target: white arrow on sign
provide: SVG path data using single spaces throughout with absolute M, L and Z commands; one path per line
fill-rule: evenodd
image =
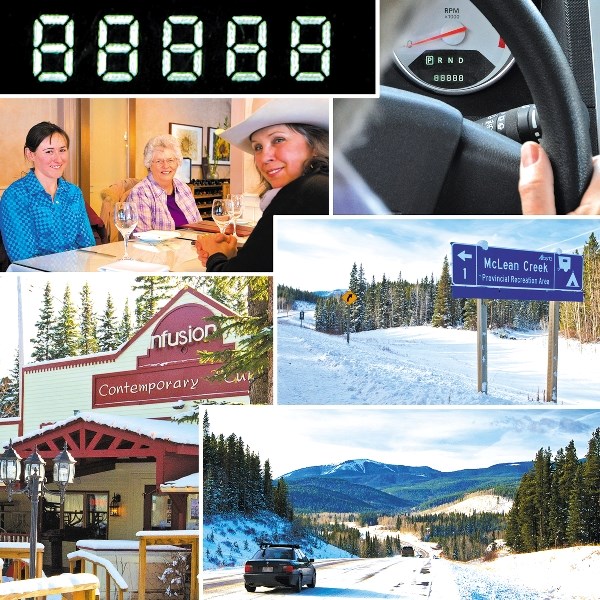
M 458 254 L 458 258 L 459 257 L 464 261 L 467 259 L 471 259 L 472 255 L 465 252 L 467 251 L 462 251 L 462 252 Z

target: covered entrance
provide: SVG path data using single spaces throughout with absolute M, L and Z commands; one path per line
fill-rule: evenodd
M 66 553 L 74 551 L 78 540 L 136 540 L 136 532 L 143 530 L 183 530 L 196 528 L 198 493 L 181 494 L 181 490 L 162 492 L 160 485 L 199 472 L 199 431 L 197 425 L 182 425 L 164 420 L 120 416 L 97 412 L 79 414 L 14 440 L 12 446 L 21 457 L 26 457 L 36 450 L 49 463 L 67 445 L 70 453 L 77 462 L 75 466 L 75 482 L 67 488 L 65 503 L 61 504 L 52 481 L 52 470 L 47 472 L 49 490 L 42 501 L 38 526 L 38 538 L 45 546 L 44 561 L 46 574 L 67 570 Z M 29 522 L 30 503 L 21 495 L 15 495 L 12 503 L 0 502 L 4 528 L 8 531 L 12 528 L 23 529 Z M 155 509 L 148 511 L 148 499 L 152 500 Z

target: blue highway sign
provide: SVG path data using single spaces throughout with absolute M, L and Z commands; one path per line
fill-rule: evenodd
M 534 251 L 482 246 L 473 244 L 452 243 L 452 295 L 456 298 L 474 298 L 561 301 L 583 301 L 583 259 L 582 255 Z

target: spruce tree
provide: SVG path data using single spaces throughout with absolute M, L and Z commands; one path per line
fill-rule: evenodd
M 385 273 L 382 277 L 381 285 L 379 287 L 379 301 L 378 303 L 379 307 L 378 311 L 379 315 L 379 319 L 378 328 L 387 328 L 391 327 L 392 305 L 389 280 L 385 277 Z
M 466 299 L 463 310 L 463 325 L 465 329 L 473 330 L 477 329 L 477 299 Z
M 111 351 L 116 349 L 120 346 L 119 331 L 114 304 L 110 292 L 107 296 L 105 309 L 100 319 L 98 327 L 98 347 L 101 352 Z
M 355 262 L 350 272 L 349 285 L 349 290 L 353 292 L 356 296 L 356 301 L 348 307 L 350 319 L 350 332 L 363 331 L 363 326 L 365 307 L 365 299 L 366 285 L 364 281 L 364 274 L 362 265 L 358 268 Z
M 584 542 L 591 544 L 596 544 L 600 542 L 600 428 L 596 428 L 589 442 L 588 449 L 582 471 L 583 489 L 582 523 L 584 534 Z
M 265 510 L 273 511 L 274 507 L 273 486 L 272 474 L 270 465 L 270 461 L 267 459 L 264 464 L 263 481 L 263 492 L 265 500 Z
M 55 319 L 51 286 L 48 280 L 44 289 L 43 298 L 38 320 L 35 324 L 36 330 L 36 336 L 30 340 L 33 344 L 33 348 L 31 356 L 34 361 L 44 361 L 54 358 L 53 351 L 53 331 L 55 324 Z
M 569 499 L 568 514 L 568 520 L 566 530 L 567 545 L 571 546 L 578 545 L 584 542 L 586 535 L 584 523 L 584 502 L 583 479 L 583 469 L 581 465 L 578 465 L 575 476 Z
M 293 510 L 288 495 L 288 488 L 287 484 L 283 478 L 279 478 L 273 494 L 274 504 L 274 512 L 281 517 L 289 520 L 293 520 Z
M 80 334 L 78 344 L 79 355 L 86 355 L 98 352 L 99 346 L 97 336 L 97 318 L 94 312 L 93 303 L 91 292 L 88 282 L 85 282 L 80 293 Z
M 20 367 L 19 354 L 17 350 L 15 354 L 15 358 L 11 372 L 5 383 L 0 400 L 0 418 L 19 417 L 19 400 L 20 378 Z
M 373 275 L 370 285 L 367 288 L 366 292 L 365 323 L 364 330 L 373 330 L 377 328 L 377 292 L 378 288 Z
M 135 313 L 136 321 L 136 327 L 139 329 L 149 321 L 159 309 L 163 302 L 171 298 L 177 285 L 173 277 L 165 276 L 139 276 L 135 278 L 136 285 L 131 288 L 140 292 L 136 299 Z
M 131 313 L 129 306 L 129 302 L 130 301 L 126 300 L 122 317 L 118 329 L 118 341 L 120 345 L 128 341 L 132 336 L 134 332 Z
M 56 320 L 56 324 L 52 332 L 52 358 L 60 358 L 77 356 L 78 350 L 79 330 L 77 322 L 77 313 L 76 308 L 71 299 L 70 287 L 66 286 L 63 297 L 63 303 L 60 309 Z
M 217 351 L 198 351 L 200 364 L 223 363 L 220 367 L 214 370 L 213 381 L 248 371 L 251 375 L 249 395 L 251 404 L 273 404 L 273 348 L 272 277 L 230 277 L 226 278 L 232 294 L 244 294 L 247 302 L 247 315 L 216 316 L 211 319 L 218 325 L 213 337 L 234 337 L 238 339 L 237 348 Z
M 550 547 L 552 541 L 550 531 L 549 516 L 551 512 L 550 508 L 552 475 L 551 468 L 552 457 L 550 449 L 539 449 L 534 461 L 535 493 L 535 503 L 536 523 L 535 528 L 537 535 L 537 539 L 535 545 L 535 549 L 546 549 Z
M 451 278 L 450 277 L 448 259 L 446 255 L 444 258 L 441 277 L 436 287 L 435 302 L 431 324 L 435 327 L 441 327 L 446 328 L 453 325 L 452 318 Z
M 555 534 L 555 545 L 559 546 L 563 546 L 568 543 L 568 535 L 567 531 L 571 517 L 571 508 L 570 504 L 573 498 L 573 491 L 576 484 L 579 462 L 574 442 L 572 439 L 567 446 L 563 454 L 557 453 L 556 462 L 555 476 L 557 492 L 556 505 L 554 511 L 556 515 Z M 577 504 L 574 508 L 579 511 Z

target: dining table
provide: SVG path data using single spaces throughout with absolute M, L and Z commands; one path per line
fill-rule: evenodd
M 145 241 L 147 238 L 132 236 L 127 244 L 129 260 L 123 260 L 125 249 L 124 242 L 120 241 L 80 248 L 52 254 L 13 261 L 6 269 L 10 272 L 69 272 L 122 271 L 150 274 L 164 272 L 204 272 L 205 268 L 198 258 L 195 246 L 195 241 L 199 235 L 207 235 L 216 231 L 216 225 L 212 222 L 203 222 L 176 230 L 169 239 Z M 238 231 L 238 246 L 242 246 L 252 229 L 248 227 L 242 236 Z

